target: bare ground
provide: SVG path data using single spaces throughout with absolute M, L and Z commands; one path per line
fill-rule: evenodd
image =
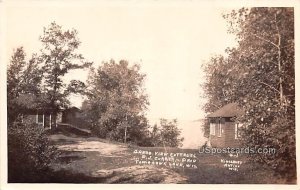
M 56 134 L 49 137 L 57 146 L 62 153 L 59 159 L 59 162 L 53 163 L 52 168 L 56 171 L 61 170 L 61 169 L 69 171 L 73 173 L 78 173 L 95 178 L 100 178 L 102 183 L 184 183 L 188 182 L 186 177 L 168 168 L 160 168 L 153 166 L 147 166 L 135 165 L 135 162 L 132 156 L 132 149 L 122 144 L 113 143 L 97 138 L 68 137 L 62 134 Z

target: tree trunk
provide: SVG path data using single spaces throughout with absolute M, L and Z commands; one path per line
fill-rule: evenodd
M 281 57 L 281 51 L 279 47 L 278 52 L 278 62 L 279 76 L 280 76 L 279 80 L 279 84 L 280 98 L 280 105 L 283 105 L 283 86 L 282 82 L 283 84 L 282 76 L 282 72 L 281 59 L 280 61 Z
M 126 122 L 124 136 L 124 143 L 128 142 L 127 141 L 127 133 L 128 123 L 127 118 L 128 120 L 127 115 L 127 113 L 125 119 Z
M 277 49 L 277 53 L 278 55 L 277 60 L 279 75 L 279 91 L 280 95 L 279 95 L 280 97 L 279 98 L 281 107 L 283 104 L 283 87 L 282 72 L 281 55 L 281 37 L 278 26 L 277 21 L 277 17 L 275 13 L 275 19 L 277 34 L 278 38 Z
M 127 141 L 127 124 L 125 127 L 125 130 L 124 143 L 128 142 Z

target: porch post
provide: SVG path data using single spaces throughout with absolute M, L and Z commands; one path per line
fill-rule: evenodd
M 207 142 L 207 147 L 211 148 L 212 147 L 211 144 L 211 129 L 212 131 L 211 122 L 212 122 L 210 118 L 208 119 L 209 125 L 209 134 Z
M 38 124 L 38 113 L 37 111 L 36 118 L 36 124 Z
M 43 127 L 45 127 L 45 114 L 43 112 Z
M 50 124 L 49 125 L 51 130 L 52 126 L 52 122 L 51 119 L 52 113 L 50 113 Z

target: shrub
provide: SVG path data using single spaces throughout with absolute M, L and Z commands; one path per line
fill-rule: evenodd
M 37 182 L 42 179 L 46 175 L 49 170 L 49 164 L 59 155 L 55 147 L 51 145 L 46 135 L 40 127 L 34 124 L 22 123 L 14 123 L 8 125 L 8 182 Z

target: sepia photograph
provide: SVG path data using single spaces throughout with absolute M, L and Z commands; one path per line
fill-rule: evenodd
M 296 148 L 295 53 L 295 23 L 296 3 L 265 6 L 214 3 L 209 1 L 86 1 L 42 1 L 1 1 L 2 52 L 1 74 L 4 80 L 1 89 L 1 101 L 5 102 L 1 119 L 1 147 L 1 153 L 6 157 L 1 177 L 6 185 L 25 184 L 274 184 L 297 186 Z

